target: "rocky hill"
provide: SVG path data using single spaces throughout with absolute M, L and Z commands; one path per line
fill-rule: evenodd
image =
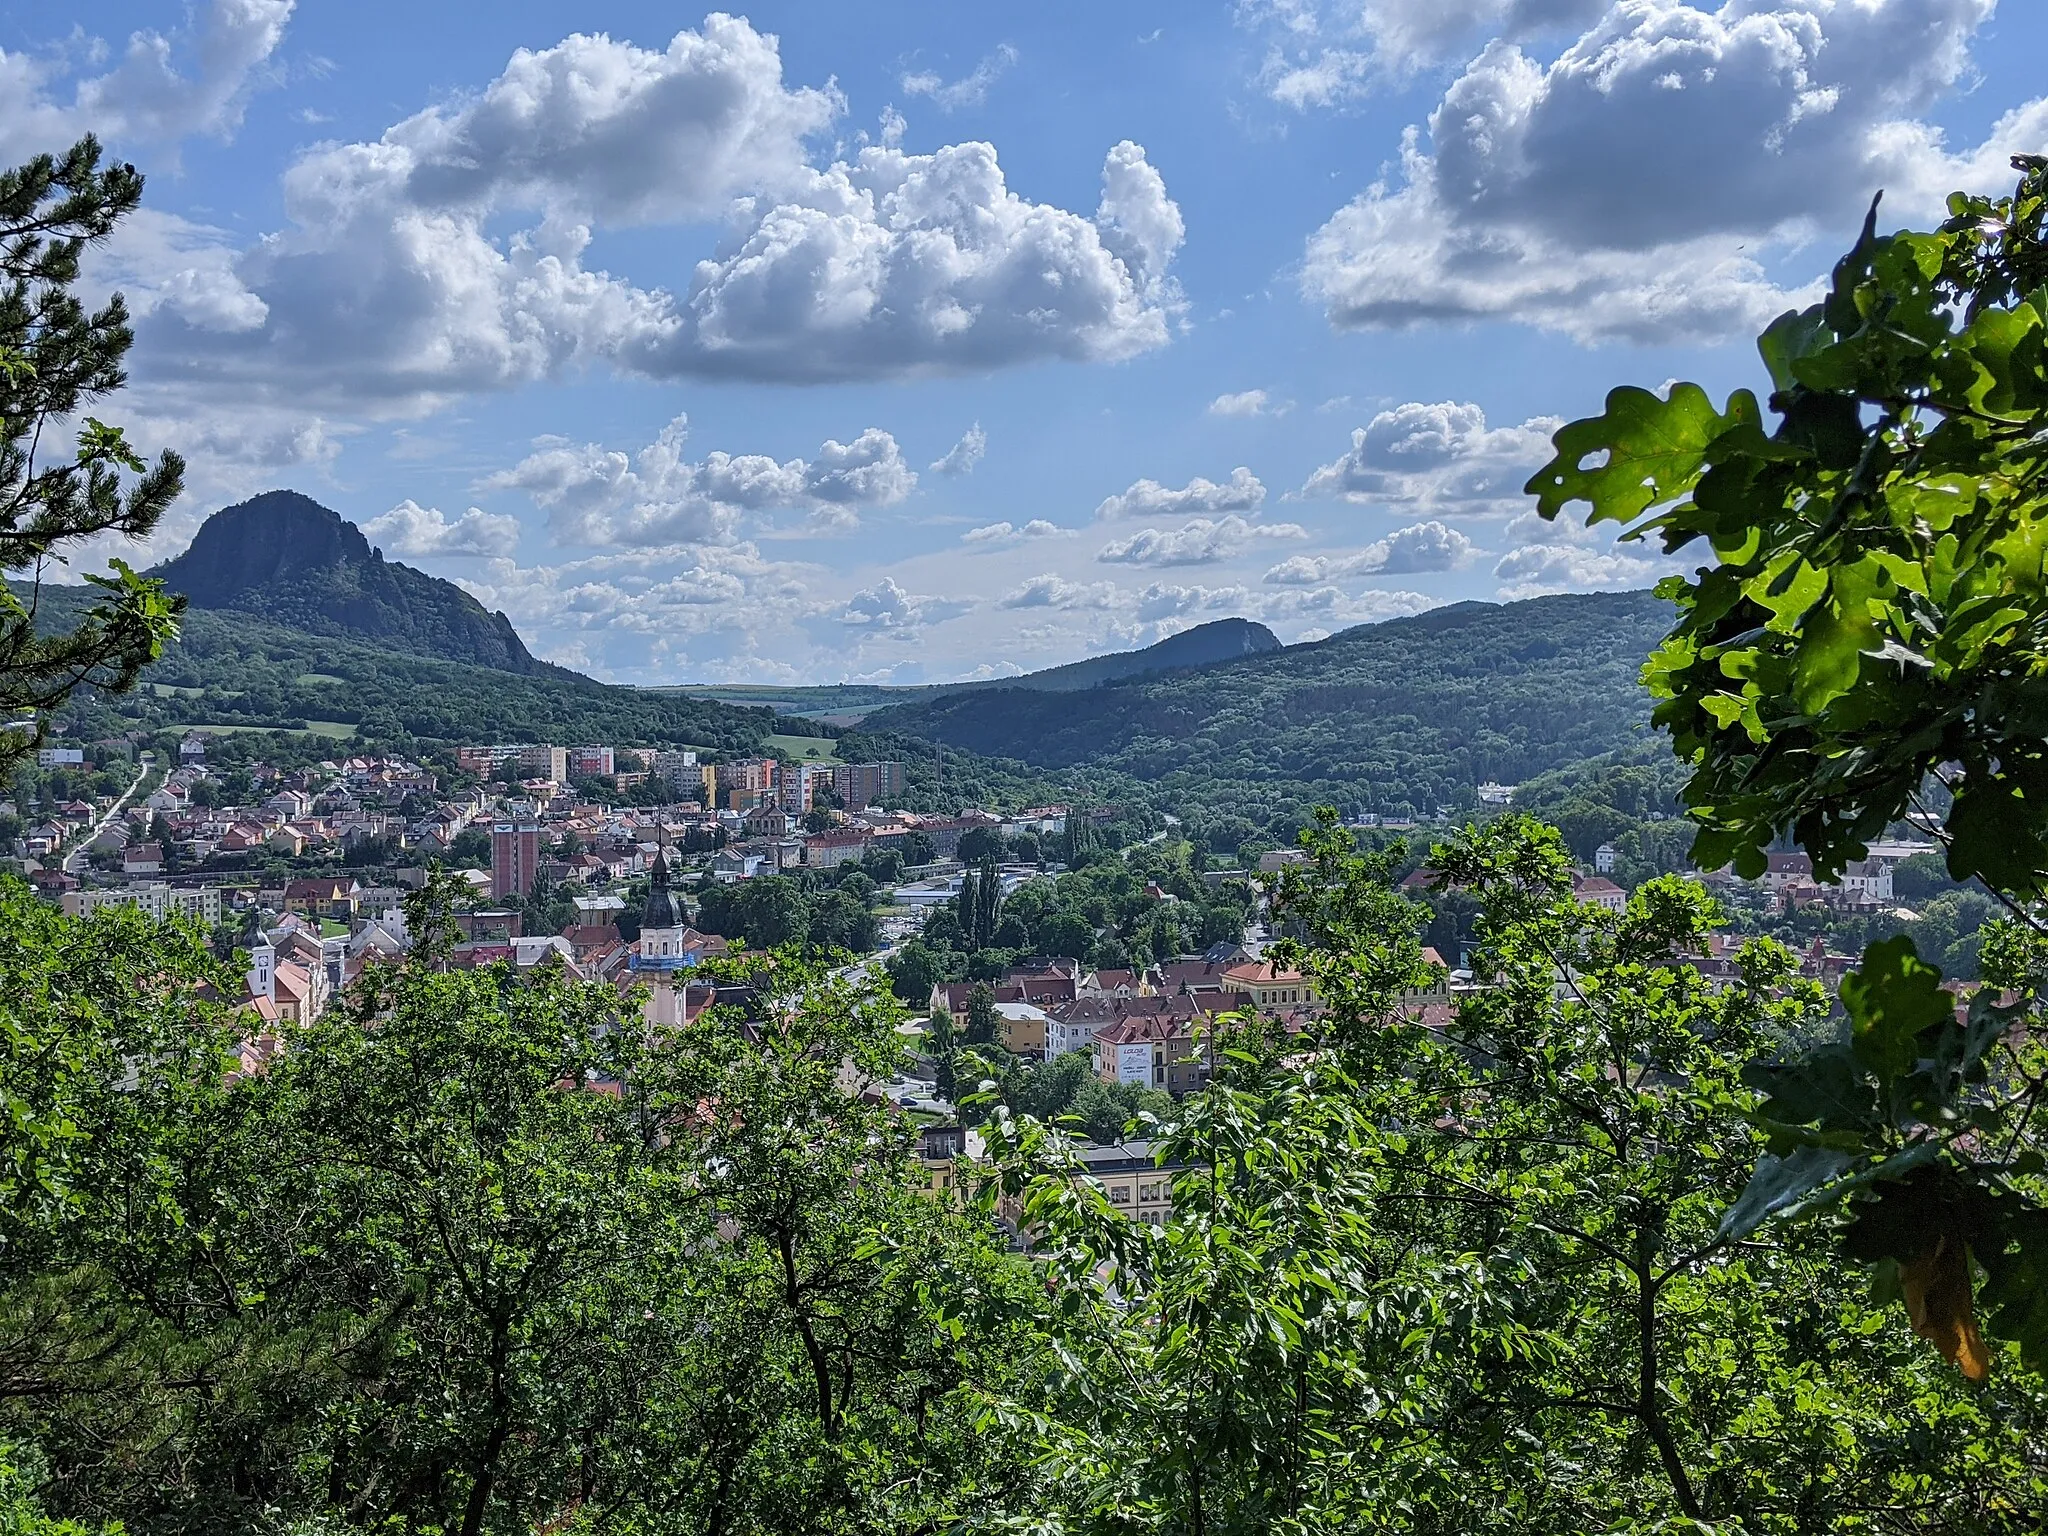
M 234 611 L 310 633 L 356 638 L 412 653 L 531 676 L 573 676 L 532 656 L 504 613 L 492 613 L 455 584 L 383 558 L 357 527 L 332 510 L 293 490 L 273 490 L 212 514 L 184 553 L 151 571 L 195 608 Z

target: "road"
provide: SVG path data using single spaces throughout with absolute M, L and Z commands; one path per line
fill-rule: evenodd
M 154 752 L 143 752 L 139 757 L 137 774 L 128 787 L 99 821 L 92 826 L 89 832 L 81 837 L 72 851 L 64 855 L 60 866 L 64 872 L 74 874 L 83 863 L 92 844 L 113 820 L 118 817 L 155 766 Z

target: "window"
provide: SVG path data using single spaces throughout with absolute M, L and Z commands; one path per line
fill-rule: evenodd
M 1128 1185 L 1117 1185 L 1109 1189 L 1109 1197 L 1112 1203 L 1121 1204 L 1130 1204 L 1131 1192 Z

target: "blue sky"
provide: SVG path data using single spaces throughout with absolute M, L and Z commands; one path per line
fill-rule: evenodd
M 2008 154 L 2048 150 L 2048 6 L 1975 0 L 1243 0 L 999 6 L 770 3 L 719 16 L 645 4 L 86 3 L 60 28 L 46 6 L 0 2 L 0 150 L 12 160 L 91 130 L 150 174 L 146 211 L 94 262 L 93 283 L 125 290 L 140 316 L 131 390 L 106 415 L 191 459 L 190 491 L 147 555 L 172 554 L 211 509 L 273 485 L 301 488 L 365 527 L 388 554 L 465 583 L 551 657 L 619 681 L 922 681 L 1030 670 L 1241 613 L 1294 640 L 1451 600 L 1645 585 L 1665 568 L 1649 552 L 1533 520 L 1518 493 L 1557 418 L 1590 412 L 1613 383 L 1695 378 L 1718 392 L 1757 379 L 1751 335 L 1823 275 L 1879 186 L 1891 220 L 1932 220 L 1947 189 L 2009 183 Z

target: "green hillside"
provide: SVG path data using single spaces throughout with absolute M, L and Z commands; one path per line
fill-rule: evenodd
M 1011 678 L 902 687 L 851 684 L 798 687 L 763 685 L 692 685 L 676 691 L 737 704 L 765 705 L 786 712 L 845 723 L 860 721 L 880 708 L 969 692 L 1002 689 L 1060 692 L 1079 691 L 1112 681 L 1171 670 L 1213 666 L 1233 659 L 1280 650 L 1280 641 L 1263 625 L 1236 617 L 1202 624 L 1135 651 L 1104 654 Z
M 364 640 L 308 633 L 239 613 L 193 609 L 184 618 L 181 638 L 144 675 L 142 686 L 130 696 L 108 698 L 86 693 L 73 701 L 63 714 L 74 732 L 91 736 L 194 725 L 305 729 L 311 721 L 355 726 L 361 739 L 450 741 L 540 740 L 700 746 L 727 752 L 754 750 L 777 727 L 774 712 L 603 684 L 560 669 L 529 675 L 421 656 Z M 88 594 L 84 588 L 45 587 L 40 600 L 49 623 L 62 624 Z
M 277 489 L 213 513 L 185 552 L 150 571 L 198 610 L 232 611 L 307 632 L 368 641 L 375 645 L 540 677 L 572 675 L 532 656 L 504 614 L 491 612 L 456 584 L 383 558 L 355 525 L 301 493 Z
M 308 733 L 327 751 L 345 739 L 351 751 L 387 747 L 409 750 L 471 742 L 520 741 L 692 747 L 717 755 L 776 752 L 801 761 L 859 760 L 886 755 L 905 761 L 909 809 L 950 811 L 974 804 L 1011 807 L 1058 799 L 1079 785 L 1096 801 L 1128 798 L 1131 786 L 1113 774 L 1054 774 L 916 739 L 866 736 L 845 741 L 834 727 L 808 727 L 802 735 L 781 734 L 789 718 L 765 707 L 742 707 L 678 693 L 604 684 L 556 667 L 537 677 L 430 658 L 366 641 L 301 631 L 233 612 L 191 610 L 179 638 L 130 695 L 107 698 L 84 690 L 57 717 L 80 739 L 197 728 L 224 733 L 275 730 Z M 39 601 L 47 624 L 66 625 L 90 596 L 84 587 L 44 587 Z
M 1296 821 L 1321 802 L 1347 812 L 1416 813 L 1474 804 L 1474 787 L 1488 779 L 1511 783 L 1627 746 L 1648 730 L 1649 702 L 1637 679 L 1643 659 L 1667 627 L 1667 607 L 1648 592 L 1543 598 L 1504 605 L 1464 603 L 1412 618 L 1355 628 L 1317 643 L 1194 670 L 1115 682 L 1077 693 L 1049 694 L 1007 687 L 948 694 L 877 711 L 863 728 L 924 738 L 972 753 L 1020 760 L 1049 771 L 1099 769 L 1140 782 L 1152 803 L 1192 818 L 1233 823 L 1239 831 Z M 1233 839 L 1224 828 L 1210 840 L 1224 847 Z

